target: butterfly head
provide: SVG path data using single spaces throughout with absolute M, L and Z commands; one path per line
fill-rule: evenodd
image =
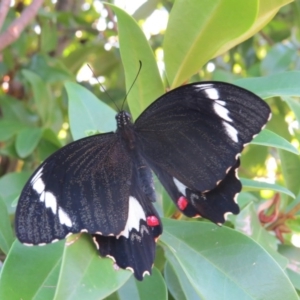
M 117 125 L 118 128 L 122 128 L 128 125 L 129 124 L 131 124 L 131 116 L 128 112 L 124 111 L 122 111 L 116 115 Z

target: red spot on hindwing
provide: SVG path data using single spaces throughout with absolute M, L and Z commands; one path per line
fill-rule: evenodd
M 187 207 L 188 203 L 187 199 L 183 196 L 182 196 L 178 199 L 177 204 L 179 209 L 183 211 L 186 207 Z
M 155 226 L 159 225 L 159 221 L 157 217 L 155 216 L 148 216 L 147 219 L 147 225 L 152 227 Z

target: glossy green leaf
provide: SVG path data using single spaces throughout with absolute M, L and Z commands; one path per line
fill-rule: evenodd
M 124 68 L 126 80 L 126 87 L 128 91 L 137 75 L 139 68 L 139 61 L 142 61 L 142 67 L 140 73 L 129 94 L 128 95 L 128 104 L 134 120 L 149 104 L 150 104 L 165 92 L 154 55 L 152 50 L 142 31 L 134 19 L 125 12 L 116 6 L 110 5 L 117 16 L 118 24 L 119 41 L 120 45 L 120 51 Z
M 300 71 L 292 71 L 288 72 L 284 72 L 264 77 L 249 78 L 241 79 L 232 82 L 237 85 L 245 88 L 255 93 L 264 99 L 276 96 L 300 96 L 300 84 L 299 86 L 300 78 Z
M 67 82 L 65 86 L 68 95 L 69 105 L 69 117 L 71 132 L 74 140 L 85 137 L 87 131 L 96 130 L 101 132 L 105 132 L 114 131 L 116 128 L 116 124 L 115 117 L 116 113 L 113 109 L 103 102 L 99 100 L 96 96 L 86 89 L 78 84 Z
M 31 71 L 27 70 L 22 70 L 22 73 L 31 85 L 33 92 L 34 101 L 38 112 L 41 119 L 44 125 L 46 126 L 52 113 L 53 107 L 53 101 L 51 101 L 50 92 L 49 94 L 48 88 L 45 82 L 38 75 Z
M 220 0 L 216 1 L 210 1 L 176 0 L 170 15 L 168 26 L 165 36 L 164 46 L 166 69 L 172 87 L 179 86 L 194 74 L 208 61 L 214 57 L 221 54 L 250 37 L 258 31 L 267 23 L 272 19 L 280 7 L 292 1 L 291 0 L 281 1 L 283 0 L 267 1 L 263 0 L 257 1 Z
M 272 190 L 278 192 L 283 193 L 294 198 L 295 198 L 295 195 L 290 191 L 286 188 L 277 184 L 271 184 L 266 182 L 258 181 L 244 178 L 240 178 L 241 181 L 244 189 L 249 190 L 261 190 L 263 189 L 268 190 Z
M 78 299 L 102 299 L 114 292 L 126 282 L 132 274 L 130 271 L 120 269 L 118 272 L 114 269 L 112 260 L 107 258 L 99 258 L 96 248 L 89 235 L 82 234 L 77 240 L 65 248 L 64 251 L 59 279 L 55 295 L 53 299 L 58 300 L 62 299 L 66 300 L 71 299 L 73 300 Z M 74 236 L 70 238 L 74 239 Z
M 173 297 L 177 300 L 189 300 L 193 299 L 194 300 L 201 299 L 192 285 L 180 264 L 172 253 L 171 251 L 166 250 L 167 261 L 164 274 L 166 282 L 168 286 L 169 290 Z
M 58 278 L 62 252 L 64 245 L 64 241 L 41 247 L 37 246 L 28 247 L 21 244 L 16 240 L 13 244 L 11 249 L 4 263 L 1 274 L 0 281 L 0 299 L 19 299 L 28 300 L 49 299 L 53 299 Z
M 152 276 L 146 276 L 142 282 L 136 281 L 132 275 L 129 279 L 118 291 L 106 298 L 106 300 L 121 299 L 149 300 L 156 299 L 162 300 L 167 299 L 167 289 L 165 283 L 161 274 L 156 268 L 152 268 Z
M 251 239 L 241 233 L 225 227 L 218 227 L 217 225 L 206 222 L 201 222 L 193 221 L 189 222 L 164 219 L 164 231 L 161 240 L 178 261 L 187 277 L 190 282 L 199 296 L 204 299 L 268 299 L 271 294 L 273 300 L 280 300 L 285 299 L 294 300 L 298 299 L 297 295 L 291 283 L 284 272 L 274 260 L 264 249 Z
M 255 137 L 251 143 L 259 145 L 261 145 L 278 148 L 283 149 L 285 150 L 293 153 L 299 155 L 299 152 L 297 148 L 296 148 L 290 143 L 288 141 L 270 130 L 264 129 L 264 130 L 260 132 L 258 136 Z
M 7 208 L 3 200 L 0 195 L 0 249 L 6 254 L 7 254 L 12 244 L 14 239 L 11 224 L 7 210 Z
M 16 138 L 16 144 L 15 144 L 18 155 L 22 158 L 24 158 L 31 154 L 37 146 L 42 136 L 43 132 L 43 129 L 34 127 L 28 128 L 29 127 L 22 129 L 18 134 Z
M 261 245 L 278 263 L 283 269 L 287 268 L 286 267 L 288 262 L 286 258 L 281 255 L 277 252 L 278 242 L 275 236 L 266 230 L 261 224 L 258 218 L 256 211 L 255 211 L 253 203 L 248 204 L 235 218 L 235 229 L 240 231 L 249 236 L 255 241 Z

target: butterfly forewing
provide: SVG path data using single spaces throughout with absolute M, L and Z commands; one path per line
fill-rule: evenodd
M 127 219 L 130 184 L 132 169 L 132 161 L 115 134 L 103 134 L 90 137 L 71 143 L 48 158 L 35 172 L 22 191 L 17 209 L 16 228 L 17 236 L 21 242 L 31 244 L 49 243 L 54 240 L 63 238 L 69 233 L 76 233 L 82 231 L 86 231 L 90 233 L 100 233 L 106 235 L 110 234 L 115 235 L 120 233 L 124 228 Z
M 203 192 L 213 189 L 219 181 L 223 179 L 230 168 L 236 164 L 238 154 L 242 151 L 245 144 L 250 142 L 266 123 L 270 115 L 270 110 L 267 104 L 254 94 L 241 88 L 229 84 L 217 82 L 206 82 L 187 85 L 174 90 L 164 95 L 147 108 L 137 120 L 135 124 L 142 152 L 149 163 L 154 163 L 190 188 Z

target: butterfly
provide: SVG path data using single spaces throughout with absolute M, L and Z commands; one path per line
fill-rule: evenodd
M 270 109 L 266 103 L 253 93 L 242 88 L 224 82 L 198 82 L 179 87 L 165 94 L 152 103 L 133 123 L 129 112 L 121 111 L 116 115 L 117 131 L 84 138 L 71 143 L 54 153 L 42 163 L 27 182 L 20 196 L 16 212 L 15 228 L 18 239 L 26 245 L 43 245 L 63 239 L 73 233 L 86 232 L 91 235 L 100 255 L 110 257 L 121 268 L 131 270 L 138 280 L 142 280 L 145 274 L 150 274 L 155 256 L 156 241 L 162 233 L 162 223 L 158 214 L 153 205 L 156 199 L 152 173 L 153 171 L 179 210 L 188 217 L 200 216 L 218 224 L 223 224 L 228 213 L 239 214 L 236 198 L 241 189 L 241 184 L 237 176 L 237 170 L 240 164 L 239 157 L 242 150 L 265 125 L 271 116 Z

